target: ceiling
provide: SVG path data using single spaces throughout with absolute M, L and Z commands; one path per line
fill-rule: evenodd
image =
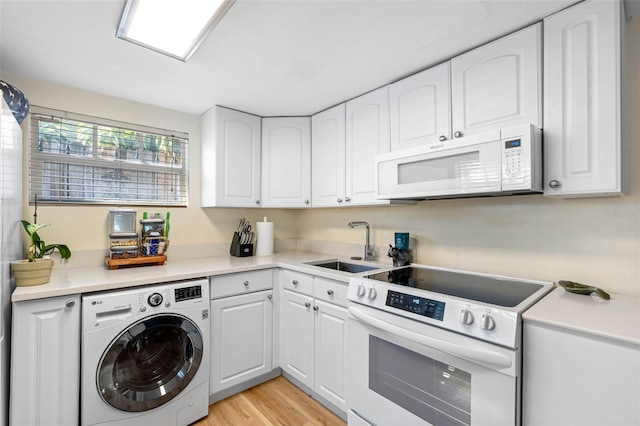
M 573 0 L 287 0 L 238 0 L 189 61 L 185 63 L 116 38 L 115 35 L 125 0 L 29 0 L 0 0 L 0 72 L 43 80 L 199 115 L 214 105 L 221 105 L 263 116 L 309 115 L 446 60 L 453 56 L 535 22 L 577 1 Z

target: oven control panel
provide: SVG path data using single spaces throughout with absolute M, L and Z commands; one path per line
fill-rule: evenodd
M 443 302 L 390 290 L 387 293 L 386 306 L 388 306 L 417 314 L 441 321 L 444 319 L 445 303 Z
M 402 317 L 452 331 L 486 341 L 508 347 L 518 347 L 519 336 L 518 315 L 515 310 L 463 299 L 442 294 L 404 286 L 376 281 L 361 277 L 353 277 L 350 281 L 347 297 L 350 302 L 370 308 L 370 314 L 374 315 L 376 310 L 381 310 Z

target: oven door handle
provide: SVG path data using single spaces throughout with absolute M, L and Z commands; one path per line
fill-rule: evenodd
M 456 356 L 476 362 L 478 361 L 498 367 L 506 368 L 511 367 L 512 363 L 510 358 L 502 354 L 485 349 L 464 346 L 427 336 L 402 328 L 379 319 L 355 307 L 349 307 L 348 312 L 360 321 L 371 326 L 422 345 Z

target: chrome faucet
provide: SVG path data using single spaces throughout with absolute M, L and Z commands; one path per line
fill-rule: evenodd
M 354 228 L 357 226 L 366 226 L 366 240 L 364 250 L 365 255 L 364 256 L 364 261 L 373 261 L 375 257 L 375 245 L 370 245 L 370 227 L 368 223 L 364 221 L 355 221 L 347 223 L 350 228 Z

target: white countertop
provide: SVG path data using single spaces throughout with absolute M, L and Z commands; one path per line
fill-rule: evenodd
M 26 287 L 17 287 L 12 294 L 11 301 L 15 302 L 125 288 L 172 281 L 199 278 L 224 274 L 279 267 L 283 267 L 332 279 L 347 282 L 351 276 L 365 275 L 348 273 L 305 264 L 304 263 L 339 258 L 331 255 L 316 253 L 289 251 L 268 256 L 234 257 L 229 255 L 188 259 L 168 259 L 163 266 L 151 266 L 135 267 L 113 270 L 103 267 L 66 268 L 54 270 L 48 284 Z M 390 264 L 374 262 L 382 268 L 391 268 Z
M 639 345 L 640 345 L 640 297 L 627 296 L 612 294 L 610 300 L 604 300 L 594 295 L 586 296 L 567 292 L 559 286 L 523 314 L 523 320 L 527 321 L 550 325 Z

